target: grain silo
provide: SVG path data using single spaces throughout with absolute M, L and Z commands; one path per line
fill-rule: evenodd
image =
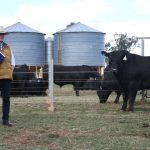
M 59 64 L 69 66 L 81 65 L 100 66 L 104 66 L 104 58 L 101 54 L 101 51 L 104 50 L 104 39 L 105 33 L 99 31 L 85 25 L 79 22 L 77 23 L 72 23 L 65 28 L 65 29 L 58 32 L 54 33 L 53 50 L 54 64 Z
M 45 34 L 42 33 L 27 26 L 22 24 L 23 23 L 18 22 L 18 23 L 12 25 L 4 29 L 10 34 L 7 34 L 4 39 L 6 43 L 10 45 L 13 52 L 15 56 L 16 61 L 16 65 L 19 65 L 26 64 L 30 66 L 41 66 L 45 65 L 46 61 L 45 39 L 44 38 Z

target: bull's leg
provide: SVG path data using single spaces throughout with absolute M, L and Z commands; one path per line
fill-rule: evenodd
M 80 96 L 79 92 L 79 88 L 80 90 L 82 86 L 82 82 L 81 82 L 77 80 L 76 80 L 74 85 L 74 89 L 76 93 L 76 96 Z
M 117 104 L 119 101 L 120 95 L 121 97 L 121 92 L 120 91 L 116 91 L 117 96 L 114 102 L 115 103 Z
M 20 93 L 21 97 L 25 97 L 26 85 L 26 83 L 24 79 L 23 81 L 20 82 L 22 82 L 20 86 L 21 86 L 20 91 Z
M 23 91 L 22 95 L 23 93 L 24 97 L 28 97 L 28 93 L 29 81 L 25 81 L 24 84 Z
M 141 83 L 140 79 L 139 81 L 133 80 L 134 81 L 130 82 L 128 90 L 129 92 L 129 96 L 128 94 L 129 98 L 129 104 L 128 111 L 134 111 L 134 104 L 136 96 L 138 89 L 138 88 L 141 84 Z
M 79 90 L 75 90 L 76 96 L 81 96 L 79 94 Z
M 128 92 L 123 92 L 123 104 L 121 110 L 126 111 L 127 107 L 128 97 Z
M 79 93 L 79 91 L 75 85 L 73 86 L 76 96 L 80 96 Z
M 134 104 L 137 92 L 138 91 L 133 91 L 129 93 L 129 104 L 128 111 L 134 111 Z

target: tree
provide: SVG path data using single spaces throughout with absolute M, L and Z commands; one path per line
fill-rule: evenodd
M 115 51 L 122 50 L 126 50 L 130 51 L 137 46 L 138 38 L 136 37 L 128 37 L 126 33 L 125 34 L 121 34 L 115 33 L 114 36 L 114 40 L 111 41 L 111 43 L 109 42 L 105 44 L 106 51 Z

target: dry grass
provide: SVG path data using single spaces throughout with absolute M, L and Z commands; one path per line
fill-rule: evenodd
M 62 90 L 62 89 L 58 89 L 57 94 L 55 90 L 55 99 L 54 103 L 57 110 L 54 112 L 49 112 L 47 109 L 47 97 L 35 97 L 21 98 L 11 97 L 11 120 L 13 120 L 15 125 L 13 128 L 8 128 L 1 125 L 0 130 L 0 150 L 121 150 L 150 150 L 150 100 L 141 103 L 138 96 L 137 98 L 134 113 L 128 112 L 121 112 L 120 109 L 122 103 L 122 99 L 119 104 L 113 104 L 114 95 L 111 96 L 106 104 L 100 104 L 97 96 L 95 92 L 86 92 L 82 91 L 80 97 L 76 97 L 73 91 L 69 89 Z M 58 92 L 61 90 L 62 93 Z

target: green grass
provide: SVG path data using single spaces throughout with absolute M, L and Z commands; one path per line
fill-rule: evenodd
M 150 150 L 150 100 L 141 103 L 137 97 L 135 108 L 135 112 L 124 112 L 120 111 L 122 99 L 119 104 L 113 104 L 114 95 L 111 96 L 106 104 L 100 104 L 97 96 L 95 92 L 81 92 L 81 97 L 76 97 L 72 90 L 69 89 L 68 92 L 65 88 L 65 94 L 61 88 L 58 92 L 59 96 L 57 94 L 55 97 L 55 106 L 57 110 L 54 112 L 48 112 L 46 103 L 47 97 L 30 97 L 26 98 L 12 97 L 11 100 L 11 110 L 10 117 L 11 121 L 14 121 L 14 127 L 10 128 L 0 125 L 0 150 L 121 150 Z

